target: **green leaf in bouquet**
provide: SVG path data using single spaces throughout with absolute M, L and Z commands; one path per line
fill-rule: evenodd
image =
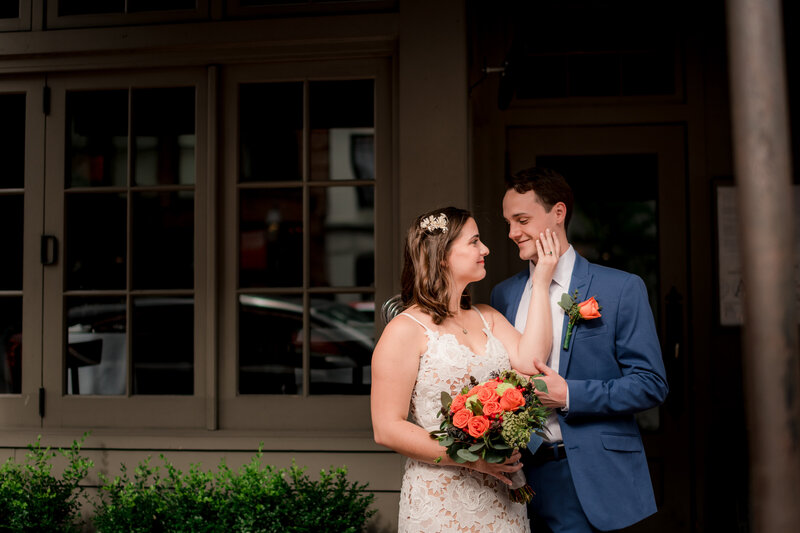
M 565 293 L 564 292 L 558 305 L 567 312 L 569 312 L 572 306 L 575 302 L 572 297 Z
M 444 408 L 449 409 L 451 404 L 452 404 L 452 399 L 450 395 L 445 391 L 441 391 L 441 401 L 442 405 Z
M 492 444 L 492 448 L 499 450 L 507 450 L 512 448 L 509 446 L 504 442 L 500 441 L 501 442 L 496 442 Z
M 485 443 L 484 442 L 480 442 L 469 447 L 468 450 L 472 452 L 475 452 L 481 449 L 485 446 Z
M 447 447 L 452 445 L 455 441 L 453 437 L 448 435 L 443 438 L 440 439 L 439 442 L 441 445 Z
M 533 382 L 536 389 L 537 390 L 541 392 L 548 392 L 548 388 L 544 380 L 538 379 L 533 379 Z
M 479 460 L 481 457 L 465 448 L 458 449 L 457 455 L 467 461 L 473 462 Z
M 490 448 L 487 448 L 484 455 L 484 460 L 489 463 L 503 463 L 506 459 L 506 455 L 498 451 L 494 450 Z
M 447 449 L 447 453 L 450 458 L 457 463 L 463 464 L 468 460 L 463 458 L 459 455 L 459 452 L 467 450 L 460 448 L 452 447 Z

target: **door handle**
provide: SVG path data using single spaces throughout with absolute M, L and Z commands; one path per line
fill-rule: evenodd
M 41 238 L 40 257 L 42 265 L 49 266 L 56 264 L 58 260 L 58 241 L 56 237 L 52 235 L 42 235 Z
M 683 409 L 684 384 L 683 379 L 683 367 L 681 355 L 681 345 L 683 338 L 683 297 L 673 285 L 666 295 L 665 346 L 667 352 L 664 361 L 670 393 L 666 402 L 667 406 L 673 414 L 678 415 Z

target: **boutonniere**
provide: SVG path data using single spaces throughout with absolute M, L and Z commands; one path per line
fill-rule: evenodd
M 598 304 L 594 296 L 580 303 L 577 302 L 578 292 L 576 289 L 574 296 L 564 293 L 559 304 L 564 310 L 569 317 L 569 320 L 563 346 L 564 351 L 568 349 L 573 329 L 576 323 L 580 320 L 588 320 L 602 317 L 599 311 L 603 308 Z

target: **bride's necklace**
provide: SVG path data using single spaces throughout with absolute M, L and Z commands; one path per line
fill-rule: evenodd
M 468 334 L 468 330 L 457 321 L 456 321 L 454 317 L 452 317 L 453 322 L 459 327 L 460 327 L 464 335 L 466 335 Z

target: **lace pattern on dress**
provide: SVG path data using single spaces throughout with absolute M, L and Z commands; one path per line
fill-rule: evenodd
M 525 505 L 510 502 L 506 487 L 493 477 L 467 468 L 433 465 L 408 458 L 402 482 L 398 531 L 403 532 L 454 532 L 463 533 L 492 532 L 513 533 L 530 532 Z M 411 396 L 410 420 L 429 431 L 439 427 L 438 411 L 441 406 L 441 391 L 447 390 L 454 396 L 473 376 L 480 381 L 487 380 L 491 371 L 511 368 L 508 353 L 500 341 L 493 336 L 482 314 L 486 339 L 485 354 L 475 354 L 467 346 L 460 344 L 455 336 L 448 333 L 442 334 L 424 326 L 428 337 L 427 348 L 420 358 L 417 380 Z

